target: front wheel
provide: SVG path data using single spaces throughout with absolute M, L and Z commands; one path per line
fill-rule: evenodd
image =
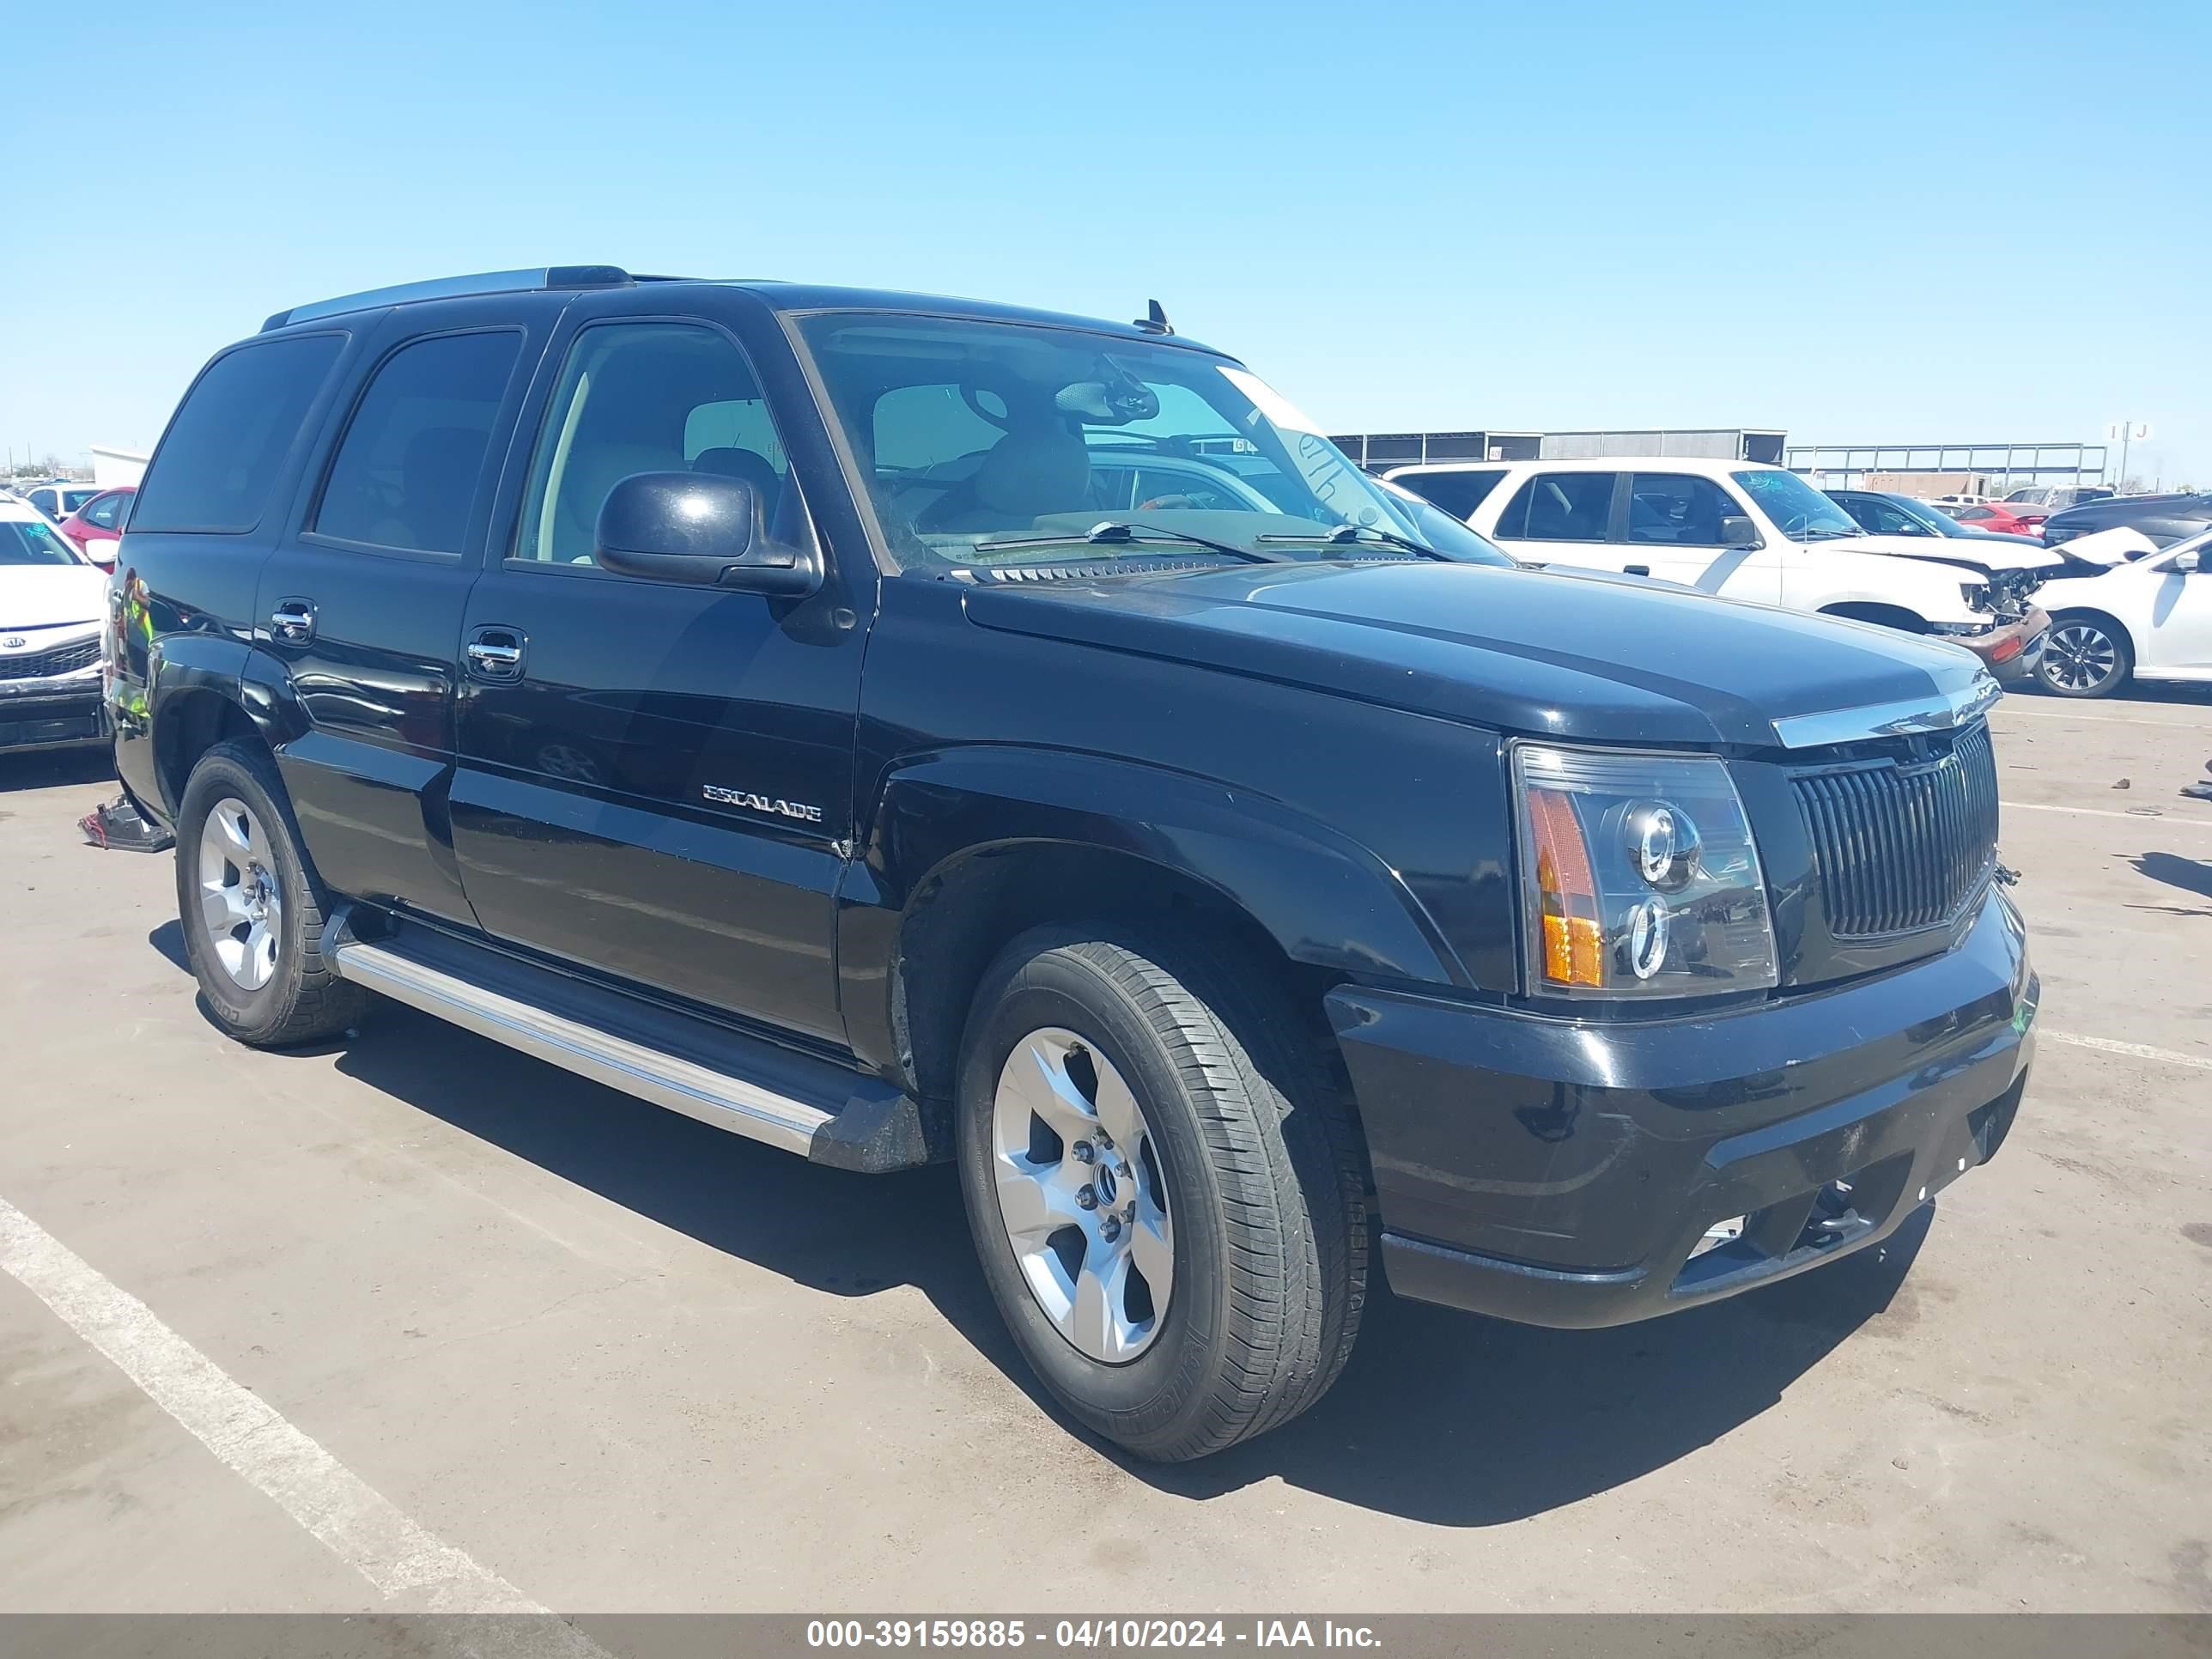
M 2132 671 L 2132 652 L 2127 639 L 2114 625 L 2095 616 L 2076 615 L 2060 617 L 2051 629 L 2037 672 L 2045 688 L 2059 696 L 2079 698 L 2097 698 L 2112 695 L 2125 683 Z
M 1175 1462 L 1206 1455 L 1288 1420 L 1317 1401 L 1336 1377 L 1356 1336 L 1367 1267 L 1366 1181 L 1356 1130 L 1340 1093 L 1284 1011 L 1254 1002 L 1245 983 L 1198 953 L 1110 928 L 1034 931 L 1009 945 L 984 977 L 969 1022 L 958 1084 L 958 1156 L 967 1208 L 987 1279 L 1018 1346 L 1048 1389 L 1084 1425 L 1145 1457 Z

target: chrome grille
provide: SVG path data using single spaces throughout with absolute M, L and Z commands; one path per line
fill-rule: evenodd
M 1832 933 L 1840 938 L 1874 937 L 1941 926 L 1952 920 L 1985 879 L 1995 862 L 1999 811 L 1993 755 L 1986 726 L 1977 726 L 1957 736 L 1948 752 L 1936 752 L 1933 738 L 1927 760 L 1881 759 L 1799 773 L 1791 779 L 1809 832 Z
M 21 656 L 0 653 L 0 680 L 52 678 L 95 665 L 100 659 L 100 646 L 97 637 Z

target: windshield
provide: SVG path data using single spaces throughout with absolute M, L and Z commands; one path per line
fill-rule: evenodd
M 1794 541 L 1808 542 L 1863 533 L 1843 509 L 1797 474 L 1782 469 L 1759 469 L 1735 471 L 1732 477 L 1782 533 Z
M 1511 563 L 1473 532 L 1360 471 L 1304 416 L 1246 369 L 1200 350 L 1051 326 L 914 316 L 824 313 L 800 323 L 886 542 L 901 563 L 926 574 L 1004 564 L 1109 563 L 1117 559 L 1243 557 L 1275 560 L 1419 557 L 1400 540 L 1468 562 Z
M 42 521 L 0 519 L 0 566 L 44 565 L 76 565 L 81 562 L 69 543 L 58 532 Z

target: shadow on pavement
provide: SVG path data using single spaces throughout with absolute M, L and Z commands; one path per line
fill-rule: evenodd
M 2212 898 L 2212 863 L 2163 852 L 2149 851 L 2129 860 L 2142 875 L 2200 897 Z
M 1719 1437 L 1775 1403 L 1784 1389 L 1864 1322 L 1890 1307 L 1926 1229 L 1924 1212 L 1881 1249 L 1729 1303 L 1641 1325 L 1587 1334 L 1528 1328 L 1395 1300 L 1377 1286 L 1360 1346 L 1340 1384 L 1314 1411 L 1284 1429 L 1204 1462 L 1172 1468 L 1138 1463 L 1104 1446 L 1100 1452 L 1155 1488 L 1198 1501 L 1271 1478 L 1370 1509 L 1449 1526 L 1489 1526 L 1542 1512 L 1638 1478 Z M 398 1005 L 386 1004 L 340 1054 L 341 1072 L 629 1209 L 829 1297 L 860 1297 L 899 1284 L 920 1289 L 965 1340 L 1048 1412 L 1051 1408 L 1006 1335 L 975 1261 L 956 1176 L 945 1166 L 877 1178 L 833 1171 L 624 1097 Z M 149 942 L 173 963 L 182 950 L 168 923 Z
M 16 791 L 106 782 L 115 778 L 112 751 L 105 746 L 13 753 L 0 752 L 0 795 Z M 98 802 L 88 800 L 85 810 L 88 811 Z

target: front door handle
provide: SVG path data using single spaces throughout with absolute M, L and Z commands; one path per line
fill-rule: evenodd
M 501 683 L 515 682 L 522 678 L 526 637 L 520 629 L 489 625 L 474 630 L 465 651 L 470 674 L 481 680 Z
M 312 600 L 293 598 L 280 599 L 270 619 L 272 636 L 276 641 L 287 644 L 303 645 L 311 642 L 315 635 L 316 608 Z

